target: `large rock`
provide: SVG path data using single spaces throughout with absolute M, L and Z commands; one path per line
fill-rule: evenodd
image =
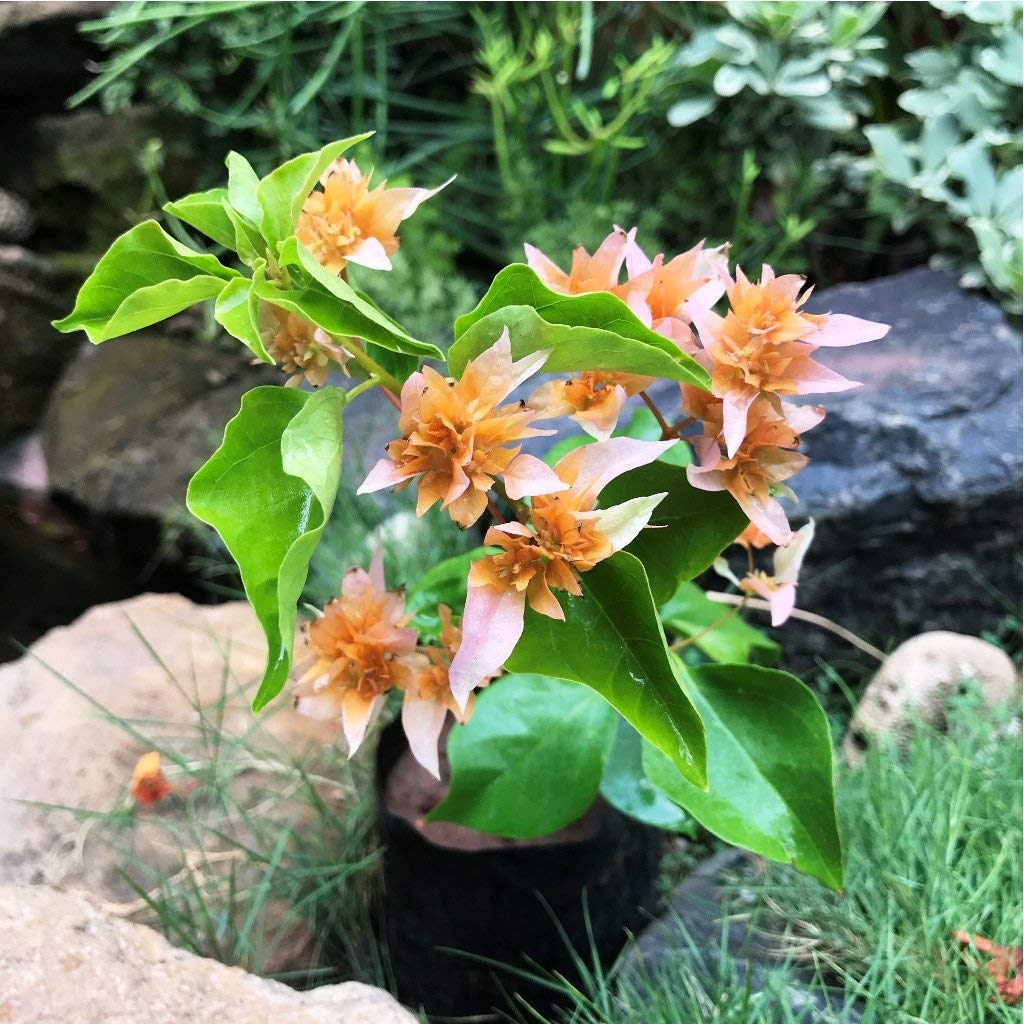
M 175 948 L 153 930 L 107 915 L 95 902 L 79 894 L 62 892 L 46 887 L 4 887 L 0 889 L 0 1020 L 10 1024 L 183 1024 L 415 1024 L 415 1019 L 386 992 L 352 981 L 302 992 Z
M 158 519 L 183 506 L 188 480 L 221 441 L 226 422 L 237 413 L 242 395 L 256 384 L 281 382 L 281 374 L 273 367 L 254 367 L 240 350 L 223 351 L 190 340 L 144 334 L 81 349 L 58 384 L 44 418 L 43 441 L 53 490 L 67 495 L 97 516 L 130 516 Z
M 52 630 L 18 661 L 0 668 L 0 695 L 4 711 L 0 725 L 0 884 L 71 884 L 115 903 L 131 903 L 138 895 L 123 875 L 148 888 L 156 875 L 171 876 L 197 854 L 186 847 L 197 840 L 205 851 L 223 848 L 223 841 L 203 825 L 208 802 L 190 806 L 179 797 L 132 814 L 128 788 L 133 766 L 141 754 L 159 745 L 200 764 L 215 763 L 203 731 L 213 729 L 225 737 L 248 735 L 247 743 L 232 756 L 262 756 L 266 761 L 236 768 L 224 760 L 218 772 L 234 771 L 231 793 L 242 809 L 259 804 L 274 820 L 302 825 L 313 817 L 308 802 L 273 798 L 294 757 L 331 779 L 336 755 L 323 745 L 335 739 L 335 729 L 297 716 L 284 699 L 256 725 L 248 707 L 263 666 L 265 642 L 254 615 L 244 601 L 204 608 L 176 595 L 146 595 L 133 600 L 94 608 L 72 625 Z M 274 929 L 268 924 L 268 962 L 258 965 L 265 971 L 289 967 L 308 966 L 309 950 L 295 948 L 295 925 L 273 905 Z M 350 795 L 340 786 L 328 786 L 320 796 L 330 805 Z M 174 785 L 189 787 L 188 777 L 171 775 Z M 106 825 L 98 816 L 118 812 Z
M 52 263 L 18 246 L 0 244 L 0 335 L 4 340 L 4 354 L 0 366 L 0 442 L 35 427 L 41 417 L 50 393 L 63 368 L 76 351 L 76 343 L 52 328 L 49 321 L 61 314 L 63 305 L 60 278 Z
M 866 283 L 845 285 L 814 295 L 809 310 L 842 312 L 892 324 L 891 333 L 882 341 L 851 348 L 822 350 L 821 361 L 864 386 L 848 392 L 823 397 L 829 416 L 805 438 L 811 464 L 791 482 L 800 499 L 791 516 L 795 524 L 812 515 L 817 521 L 816 537 L 802 575 L 798 605 L 830 617 L 883 648 L 920 632 L 941 629 L 977 635 L 1020 608 L 1021 490 L 1021 361 L 1019 340 L 996 305 L 978 294 L 962 290 L 953 274 L 919 269 Z M 813 666 L 816 655 L 841 663 L 861 656 L 831 634 L 792 621 L 779 632 L 788 660 L 802 668 Z M 669 388 L 660 387 L 669 409 Z

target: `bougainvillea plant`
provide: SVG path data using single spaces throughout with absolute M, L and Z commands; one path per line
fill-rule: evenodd
M 440 773 L 439 744 L 446 741 L 451 787 L 431 816 L 517 839 L 553 833 L 580 815 L 599 793 L 623 811 L 662 828 L 680 828 L 690 814 L 723 839 L 796 866 L 835 887 L 842 884 L 842 860 L 834 813 L 831 750 L 826 718 L 810 692 L 793 676 L 764 666 L 774 645 L 704 597 L 692 580 L 714 564 L 746 593 L 769 598 L 775 623 L 789 615 L 811 526 L 793 534 L 781 499 L 793 497 L 785 481 L 806 464 L 800 438 L 825 412 L 787 399 L 855 386 L 816 361 L 817 350 L 879 339 L 888 328 L 845 315 L 804 313 L 805 281 L 763 267 L 756 283 L 728 265 L 728 249 L 697 246 L 671 259 L 645 256 L 632 232 L 616 228 L 593 255 L 577 247 L 568 270 L 526 245 L 527 263 L 505 267 L 475 309 L 457 319 L 447 357 L 432 343 L 415 339 L 346 277 L 349 262 L 387 274 L 401 222 L 438 191 L 376 185 L 342 154 L 367 136 L 357 136 L 294 158 L 261 179 L 238 153 L 228 155 L 228 186 L 186 196 L 165 209 L 225 249 L 228 261 L 180 244 L 151 219 L 123 234 L 100 260 L 59 330 L 84 330 L 94 344 L 117 338 L 212 299 L 217 321 L 261 361 L 281 366 L 291 387 L 261 386 L 248 391 L 219 448 L 191 480 L 186 501 L 195 516 L 216 528 L 233 557 L 268 642 L 267 665 L 253 705 L 259 711 L 287 688 L 301 713 L 339 721 L 350 755 L 390 696 L 401 695 L 401 717 L 414 755 L 433 774 Z M 462 527 L 483 531 L 483 546 L 431 569 L 408 594 L 389 589 L 382 559 L 347 572 L 338 597 L 304 627 L 306 656 L 293 666 L 298 600 L 341 481 L 344 410 L 355 394 L 377 388 L 396 408 L 395 437 L 358 492 L 415 487 L 419 514 L 437 503 Z M 522 450 L 524 439 L 553 434 L 569 418 L 587 433 L 554 442 L 547 462 Z M 659 409 L 647 392 L 657 379 L 678 383 L 679 409 Z M 735 578 L 722 552 L 736 542 L 747 550 L 749 572 Z M 773 572 L 756 569 L 753 552 L 776 544 Z M 624 406 L 634 395 L 650 410 L 624 424 Z M 691 642 L 711 661 L 680 656 Z M 459 723 L 443 740 L 448 713 Z

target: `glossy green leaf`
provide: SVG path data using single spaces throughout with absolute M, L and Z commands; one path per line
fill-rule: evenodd
M 235 249 L 235 228 L 223 206 L 228 192 L 225 188 L 214 188 L 203 192 L 193 193 L 173 202 L 169 202 L 163 206 L 164 211 L 196 229 L 219 244 L 230 249 Z
M 225 162 L 228 170 L 228 200 L 233 209 L 254 228 L 258 227 L 262 218 L 262 211 L 257 194 L 260 179 L 245 157 L 233 151 L 228 154 Z
M 256 193 L 261 212 L 259 223 L 262 235 L 273 246 L 292 235 L 303 204 L 331 163 L 352 146 L 370 137 L 373 133 L 367 132 L 327 145 L 320 150 L 300 155 L 282 164 L 259 182 Z
M 660 751 L 644 748 L 644 769 L 651 781 L 720 838 L 775 860 L 790 864 L 835 888 L 842 887 L 842 856 L 835 814 L 831 741 L 826 716 L 811 692 L 797 678 L 780 671 L 746 665 L 707 665 L 685 668 L 676 661 L 705 725 L 707 740 L 708 790 L 700 790 L 680 775 Z
M 297 267 L 312 280 L 308 285 L 297 285 L 288 289 L 276 289 L 272 292 L 261 292 L 261 298 L 301 314 L 331 334 L 356 336 L 391 351 L 431 359 L 442 359 L 442 354 L 436 346 L 412 338 L 386 314 L 337 275 L 329 272 L 319 264 L 308 250 L 293 236 L 285 241 L 280 248 L 280 264 L 286 267 Z
M 552 372 L 588 369 L 617 370 L 684 381 L 706 390 L 710 384 L 707 372 L 669 340 L 646 327 L 618 297 L 602 292 L 565 296 L 549 290 L 529 267 L 516 263 L 500 271 L 477 308 L 455 320 L 455 343 L 448 354 L 451 373 L 461 375 L 466 363 L 492 344 L 504 325 L 510 329 L 515 357 L 546 347 L 556 348 L 545 367 Z
M 670 831 L 693 835 L 695 831 L 694 819 L 657 788 L 646 776 L 643 770 L 642 751 L 645 742 L 632 726 L 620 717 L 618 721 L 614 741 L 605 763 L 599 791 L 606 801 L 623 813 L 646 824 Z
M 274 365 L 274 360 L 267 352 L 259 332 L 258 309 L 258 289 L 264 282 L 262 265 L 258 265 L 252 279 L 241 277 L 229 282 L 218 297 L 215 306 L 215 319 L 228 333 L 245 344 L 261 361 Z
M 669 601 L 660 609 L 661 619 L 666 627 L 681 637 L 694 637 L 693 645 L 713 660 L 721 662 L 751 662 L 763 665 L 771 665 L 777 662 L 781 653 L 779 645 L 769 637 L 746 622 L 734 607 L 709 600 L 702 589 L 692 582 L 683 582 Z
M 429 820 L 457 822 L 487 833 L 518 839 L 541 837 L 557 831 L 582 815 L 594 800 L 602 777 L 602 766 L 613 739 L 617 715 L 596 692 L 578 683 L 532 674 L 509 674 L 479 693 L 468 725 L 454 728 L 447 739 L 452 782 L 445 798 L 428 816 Z
M 699 716 L 675 676 L 644 568 L 631 554 L 620 552 L 581 575 L 582 597 L 557 594 L 566 617 L 563 623 L 527 610 L 523 635 L 505 666 L 510 671 L 540 671 L 546 675 L 582 682 L 598 691 L 638 732 L 671 758 L 676 767 L 699 786 L 705 783 L 705 756 L 703 730 Z
M 290 671 L 298 602 L 308 571 L 308 564 L 333 506 L 341 471 L 343 390 L 328 387 L 311 394 L 288 388 L 262 386 L 244 395 L 239 413 L 228 423 L 222 445 L 193 477 L 186 496 L 189 509 L 198 518 L 215 528 L 238 564 L 245 590 L 268 640 L 268 654 L 264 675 L 252 707 L 259 711 L 283 689 Z
M 667 496 L 655 509 L 650 522 L 651 528 L 643 530 L 627 549 L 643 563 L 647 571 L 656 602 L 660 605 L 669 600 L 681 582 L 692 579 L 708 568 L 714 560 L 744 529 L 748 520 L 733 498 L 726 492 L 708 492 L 692 487 L 687 480 L 685 469 L 659 461 L 629 472 L 610 483 L 601 494 L 601 504 L 606 507 L 637 497 L 665 492 Z
M 82 329 L 94 344 L 127 334 L 166 319 L 198 302 L 216 297 L 227 282 L 239 276 L 236 271 L 226 268 L 214 256 L 196 252 L 172 238 L 155 221 L 149 220 L 136 226 L 118 238 L 100 260 L 80 289 L 72 313 L 52 325 L 64 333 Z
M 483 317 L 466 330 L 449 350 L 449 364 L 452 375 L 461 375 L 466 363 L 490 346 L 508 327 L 514 359 L 539 350 L 552 349 L 544 367 L 545 372 L 564 373 L 586 370 L 618 371 L 695 383 L 693 370 L 680 360 L 683 354 L 678 351 L 673 355 L 640 341 L 603 329 L 550 323 L 530 306 L 507 306 Z

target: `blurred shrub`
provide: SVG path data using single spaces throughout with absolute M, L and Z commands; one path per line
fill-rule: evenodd
M 878 215 L 890 218 L 897 231 L 925 230 L 933 241 L 934 251 L 964 267 L 965 284 L 989 284 L 1015 311 L 1020 311 L 1022 284 L 1022 137 L 1021 133 L 1022 39 L 1022 7 L 1015 3 L 941 2 L 933 5 L 961 26 L 950 43 L 915 50 L 905 58 L 912 87 L 899 96 L 899 107 L 909 115 L 896 123 L 870 126 L 864 129 L 871 145 L 875 175 L 871 185 L 871 207 Z
M 376 128 L 372 145 L 381 171 L 431 186 L 455 171 L 461 175 L 444 207 L 444 239 L 406 238 L 406 260 L 392 279 L 403 320 L 427 336 L 436 309 L 468 302 L 469 278 L 482 279 L 530 240 L 555 257 L 604 234 L 609 221 L 640 223 L 650 249 L 732 238 L 734 255 L 748 266 L 776 260 L 825 284 L 893 272 L 932 258 L 961 268 L 968 284 L 984 284 L 1011 305 L 1020 301 L 1020 3 L 936 2 L 932 5 L 778 0 L 718 3 L 417 2 L 203 0 L 193 3 L 134 0 L 83 26 L 110 55 L 74 103 L 96 97 L 112 112 L 143 100 L 197 119 L 205 129 L 208 175 L 217 178 L 227 145 L 263 152 L 265 165 L 357 130 Z M 412 258 L 430 251 L 434 269 Z

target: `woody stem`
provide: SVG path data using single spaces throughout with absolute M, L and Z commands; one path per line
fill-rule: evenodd
M 661 412 L 645 390 L 640 390 L 639 395 L 643 401 L 655 418 L 662 433 L 662 439 L 666 440 L 675 436 L 675 432 L 672 427 L 668 424 Z
M 884 661 L 886 657 L 885 653 L 832 620 L 818 614 L 794 608 L 790 613 L 790 617 L 822 628 L 845 640 L 853 646 L 868 654 L 879 661 Z M 744 604 L 757 610 L 770 611 L 771 607 L 767 600 L 748 598 L 726 593 L 709 591 L 705 595 L 711 600 L 719 603 L 739 605 Z

